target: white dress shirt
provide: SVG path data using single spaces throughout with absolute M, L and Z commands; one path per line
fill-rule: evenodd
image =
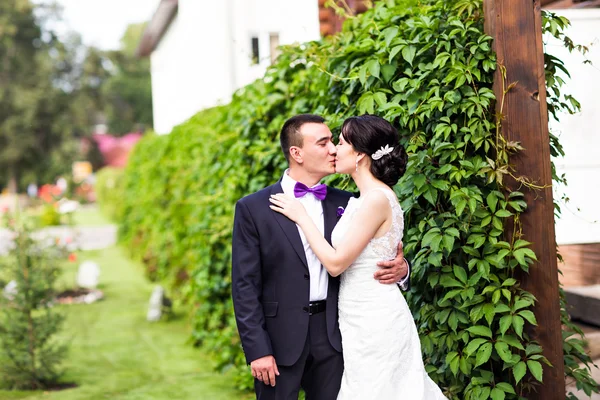
M 329 277 L 327 272 L 311 248 L 301 228 L 297 225 L 304 249 L 308 266 L 310 281 L 310 290 L 309 301 L 325 300 L 327 298 L 328 282 Z M 298 198 L 321 233 L 324 234 L 324 223 L 322 203 L 312 193 L 308 193 L 302 197 Z M 284 194 L 294 197 L 294 188 L 297 182 L 288 175 L 288 170 L 286 170 L 281 181 L 281 184 Z

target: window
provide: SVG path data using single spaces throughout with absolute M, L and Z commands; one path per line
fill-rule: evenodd
M 258 37 L 252 37 L 251 40 L 251 46 L 252 54 L 251 61 L 253 65 L 254 65 L 258 64 L 260 60 L 259 47 L 259 41 Z

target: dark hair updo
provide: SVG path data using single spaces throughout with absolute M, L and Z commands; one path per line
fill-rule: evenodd
M 395 185 L 406 170 L 407 156 L 405 149 L 400 143 L 400 139 L 398 131 L 387 121 L 380 117 L 372 115 L 362 115 L 364 116 L 351 117 L 345 120 L 341 129 L 341 134 L 347 143 L 352 145 L 355 151 L 365 154 L 371 158 L 371 164 L 370 170 L 374 177 L 391 187 Z M 377 160 L 372 159 L 373 154 L 386 146 L 393 147 L 392 152 L 383 156 Z

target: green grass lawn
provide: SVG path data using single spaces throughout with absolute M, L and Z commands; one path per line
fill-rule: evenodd
M 93 260 L 99 264 L 102 272 L 100 289 L 104 290 L 105 300 L 89 305 L 61 306 L 68 316 L 62 338 L 70 343 L 70 353 L 64 366 L 67 372 L 62 381 L 77 383 L 77 387 L 61 391 L 45 392 L 18 392 L 0 391 L 0 400 L 23 399 L 73 400 L 108 399 L 148 400 L 161 399 L 177 400 L 194 399 L 228 400 L 250 398 L 232 389 L 230 379 L 213 371 L 210 359 L 188 343 L 189 333 L 186 318 L 182 317 L 166 322 L 150 323 L 145 320 L 148 300 L 154 286 L 144 279 L 141 266 L 129 260 L 120 248 L 114 247 L 104 250 L 79 253 L 78 262 L 66 265 L 60 284 L 64 288 L 74 285 L 77 264 L 85 260 Z

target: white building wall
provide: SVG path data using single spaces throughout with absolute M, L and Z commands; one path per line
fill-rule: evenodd
M 162 134 L 169 133 L 174 126 L 185 121 L 201 109 L 215 105 L 220 101 L 226 101 L 232 90 L 231 52 L 227 50 L 230 42 L 227 27 L 226 1 L 212 1 L 180 0 L 177 14 L 156 48 L 151 55 L 151 63 L 154 121 L 155 130 Z
M 154 121 L 155 131 L 161 134 L 169 133 L 174 126 L 183 122 L 202 109 L 229 102 L 235 90 L 263 76 L 270 63 L 270 34 L 278 34 L 280 45 L 319 39 L 318 0 L 312 0 L 179 0 L 178 13 L 157 47 L 151 55 L 151 63 Z M 251 42 L 252 36 L 259 37 L 260 63 L 253 65 Z
M 320 39 L 320 31 L 318 13 L 318 1 L 308 0 L 299 1 L 295 0 L 233 0 L 234 4 L 233 22 L 233 50 L 236 62 L 235 64 L 236 88 L 242 87 L 263 76 L 266 70 L 271 63 L 270 44 L 270 34 L 278 34 L 280 45 L 306 42 Z M 253 36 L 258 37 L 260 58 L 258 65 L 252 65 L 252 57 L 251 40 Z
M 550 120 L 550 129 L 558 136 L 566 154 L 564 158 L 555 159 L 558 175 L 565 173 L 568 183 L 567 187 L 556 187 L 554 191 L 555 200 L 560 198 L 564 192 L 570 200 L 567 204 L 561 203 L 562 215 L 556 222 L 556 234 L 558 244 L 600 243 L 600 100 L 599 96 L 600 90 L 600 9 L 552 10 L 568 18 L 572 25 L 566 33 L 575 43 L 588 46 L 590 51 L 585 57 L 578 53 L 569 53 L 562 44 L 554 40 L 548 41 L 547 51 L 563 61 L 571 76 L 563 87 L 562 92 L 573 95 L 582 104 L 582 111 L 575 115 L 560 115 L 560 122 Z M 592 61 L 592 65 L 582 63 L 586 58 Z

